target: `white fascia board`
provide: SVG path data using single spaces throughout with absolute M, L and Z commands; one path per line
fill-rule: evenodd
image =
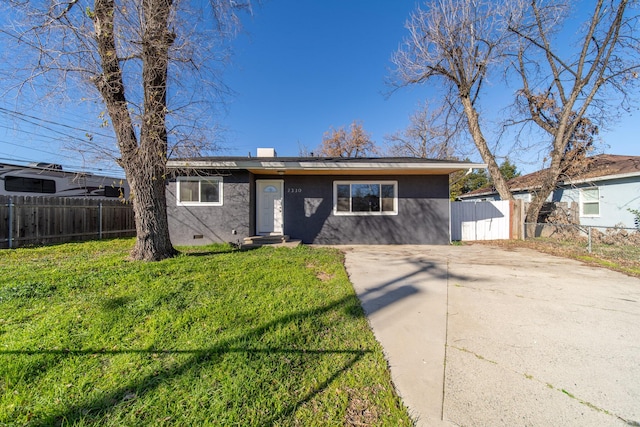
M 486 164 L 447 162 L 440 163 L 420 162 L 395 163 L 393 162 L 345 162 L 291 161 L 287 162 L 271 161 L 258 161 L 249 159 L 245 161 L 209 161 L 205 160 L 167 161 L 167 167 L 172 168 L 215 169 L 236 169 L 273 170 L 273 169 L 309 171 L 318 170 L 334 171 L 345 170 L 430 170 L 451 169 L 455 170 L 478 169 L 483 169 L 487 167 Z
M 367 162 L 357 163 L 335 162 L 308 162 L 300 161 L 299 168 L 305 170 L 336 170 L 353 169 L 357 170 L 372 169 L 403 170 L 412 169 L 420 170 L 431 169 L 458 169 L 462 170 L 469 169 L 479 169 L 486 168 L 487 164 L 452 163 L 434 163 L 426 162 L 422 163 L 416 162 L 401 163 L 391 162 Z
M 628 173 L 613 175 L 607 175 L 596 177 L 584 179 L 577 180 L 573 180 L 569 179 L 562 182 L 563 185 L 570 185 L 581 184 L 599 181 L 604 181 L 609 180 L 620 179 L 640 176 L 640 172 L 632 172 Z
M 222 168 L 227 169 L 239 169 L 237 162 L 231 161 L 196 161 L 198 160 L 190 161 L 174 161 L 170 160 L 166 162 L 168 168 L 181 168 L 204 169 Z

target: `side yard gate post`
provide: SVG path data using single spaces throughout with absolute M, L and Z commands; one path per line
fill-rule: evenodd
M 13 199 L 9 196 L 8 203 L 8 245 L 9 249 L 13 249 L 13 240 L 12 242 L 13 236 Z

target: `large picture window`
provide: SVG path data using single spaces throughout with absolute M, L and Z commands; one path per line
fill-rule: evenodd
M 177 205 L 207 205 L 218 206 L 222 205 L 223 198 L 222 191 L 222 179 L 219 177 L 179 177 L 177 180 Z
M 334 181 L 334 214 L 339 215 L 393 215 L 397 214 L 397 181 Z
M 599 207 L 599 187 L 589 187 L 581 189 L 580 195 L 581 199 L 581 216 L 600 216 Z

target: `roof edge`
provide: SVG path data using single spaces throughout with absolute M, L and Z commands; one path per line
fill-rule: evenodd
M 222 158 L 207 160 L 167 160 L 167 167 L 171 169 L 185 168 L 190 169 L 226 169 L 237 170 L 246 169 L 261 170 L 320 171 L 363 170 L 424 170 L 453 169 L 457 170 L 478 169 L 484 169 L 488 165 L 481 163 L 471 163 L 455 161 L 451 162 L 445 161 L 421 160 L 403 161 L 390 161 L 391 158 L 380 158 L 375 161 L 368 161 L 360 159 L 351 162 L 347 159 L 335 160 L 306 160 L 302 158 L 298 160 L 278 160 L 278 158 L 260 159 L 232 160 Z

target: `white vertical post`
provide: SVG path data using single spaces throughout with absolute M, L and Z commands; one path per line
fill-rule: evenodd
M 592 228 L 590 225 L 588 228 L 588 253 L 591 253 L 592 251 Z
M 103 204 L 101 201 L 99 204 L 99 239 L 102 240 L 103 232 L 102 224 L 103 214 Z
M 11 197 L 9 197 L 8 206 L 8 211 L 9 209 L 8 216 L 8 246 L 10 250 L 13 246 L 13 239 L 12 241 L 13 235 L 13 201 Z

